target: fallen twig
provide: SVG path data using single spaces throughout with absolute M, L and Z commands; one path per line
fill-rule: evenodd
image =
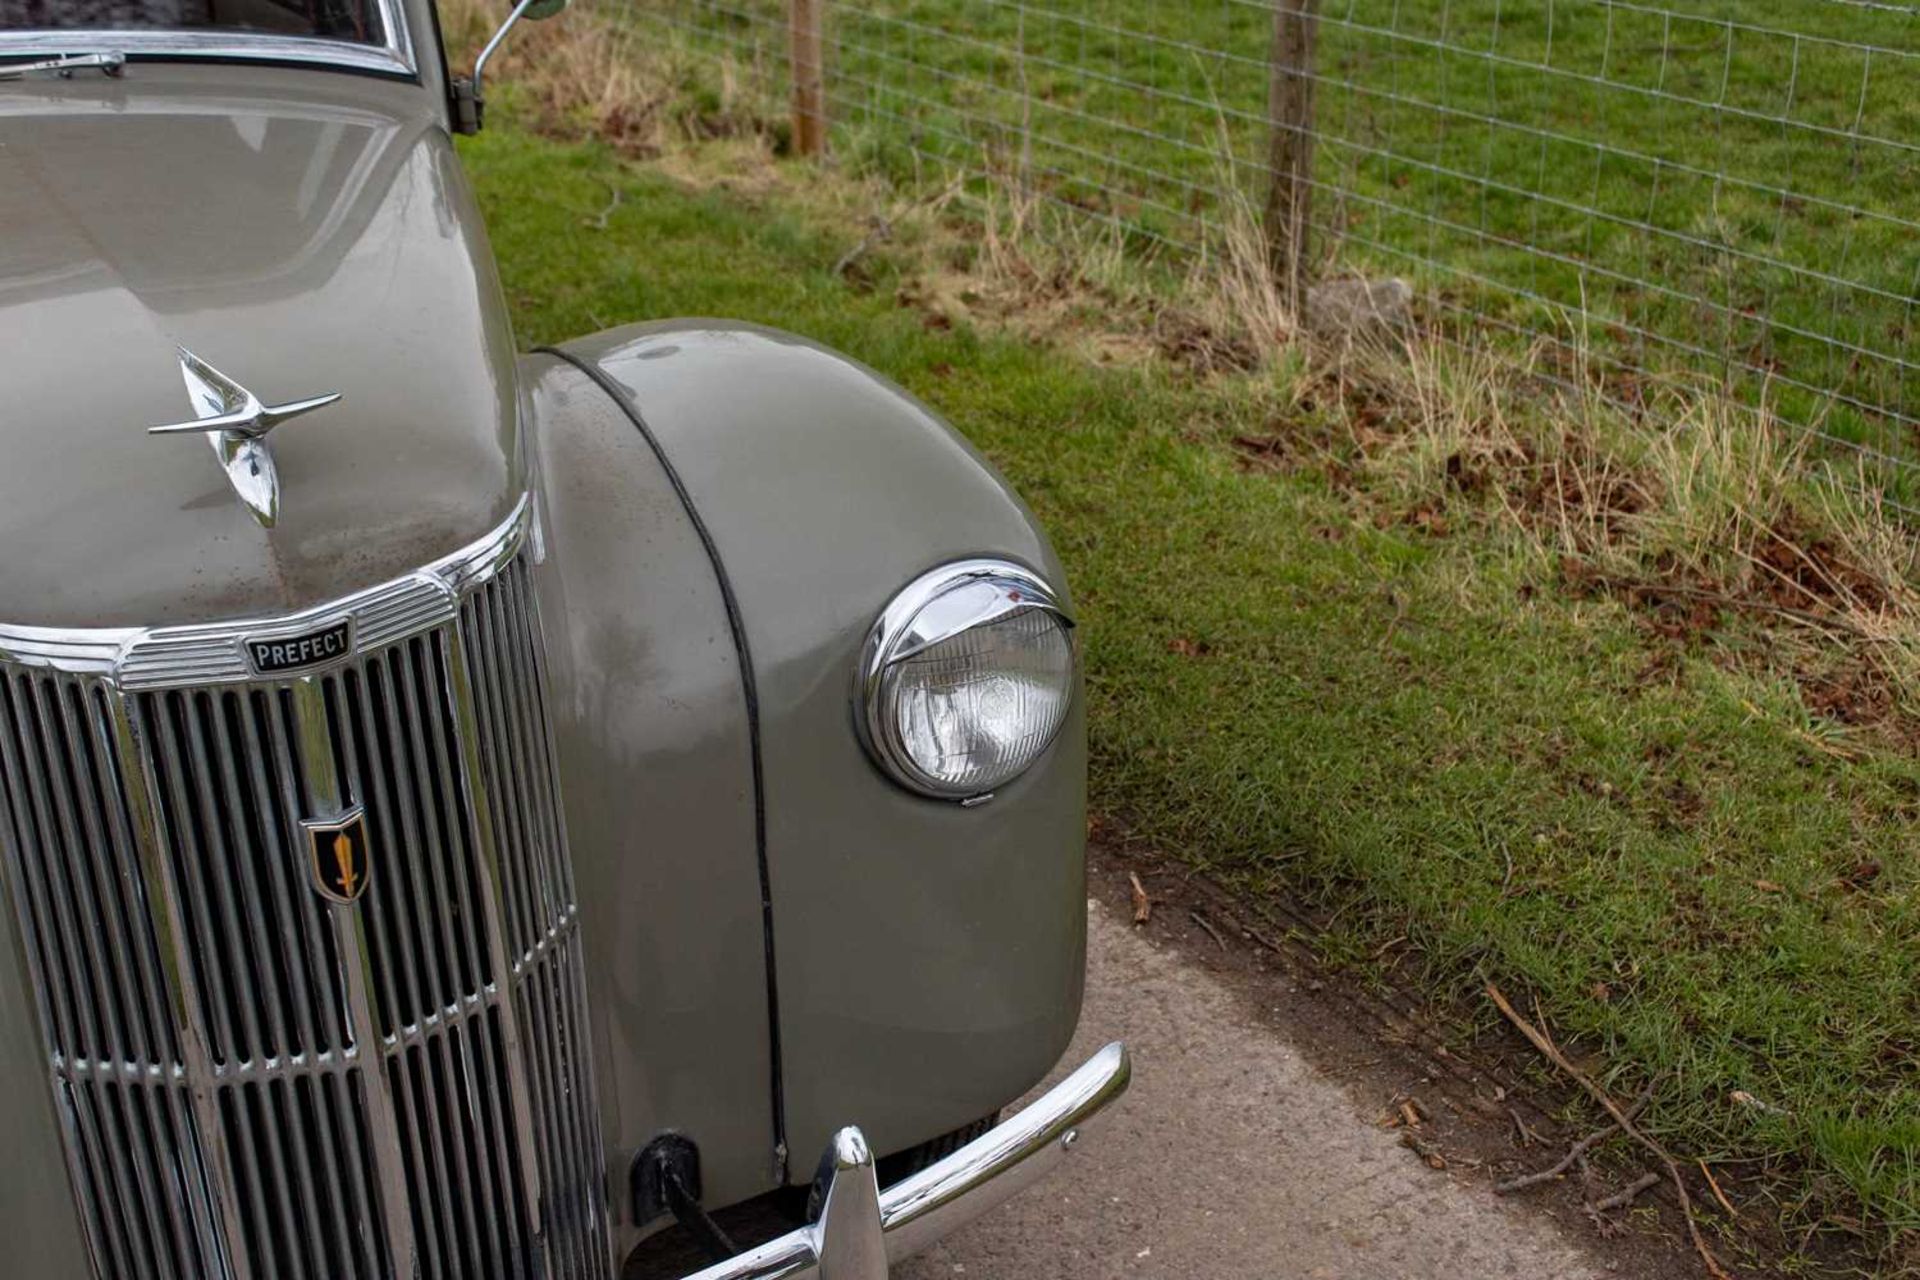
M 1137 873 L 1129 872 L 1132 899 L 1133 921 L 1134 925 L 1143 925 L 1149 922 L 1151 916 L 1152 902 Z
M 1449 1166 L 1449 1162 L 1434 1144 L 1428 1143 L 1409 1130 L 1402 1129 L 1400 1143 L 1411 1150 L 1429 1167 L 1438 1171 L 1445 1171 Z
M 1542 1053 L 1604 1108 L 1619 1128 L 1661 1162 L 1675 1188 L 1691 1241 L 1711 1276 L 1718 1280 L 1733 1280 L 1708 1245 L 1696 1219 L 1691 1198 L 1676 1161 L 1661 1145 L 1638 1129 L 1631 1118 L 1609 1094 L 1569 1060 L 1547 1034 L 1515 1009 L 1495 984 L 1488 981 L 1486 991 L 1501 1013 Z
M 1610 1125 L 1589 1135 L 1577 1142 L 1557 1161 L 1551 1166 L 1536 1172 L 1516 1177 L 1498 1184 L 1494 1188 L 1496 1194 L 1504 1195 L 1558 1179 L 1577 1163 L 1594 1146 L 1617 1131 L 1617 1126 Z
M 1203 914 L 1197 910 L 1190 910 L 1189 914 L 1196 924 L 1213 939 L 1222 950 L 1227 950 L 1227 945 L 1223 936 Z
M 1587 1206 L 1590 1213 L 1597 1215 L 1629 1205 L 1641 1194 L 1663 1180 L 1659 1173 L 1650 1172 L 1644 1174 L 1626 1187 L 1613 1194 L 1591 1203 Z
M 1259 930 L 1249 925 L 1242 925 L 1243 933 L 1257 944 L 1271 952 L 1284 958 L 1291 958 L 1289 952 L 1278 942 L 1269 937 Z
M 1494 1189 L 1497 1194 L 1507 1194 L 1556 1179 L 1579 1162 L 1597 1145 L 1621 1129 L 1618 1123 L 1610 1123 L 1573 1144 L 1563 1157 L 1550 1167 L 1497 1184 Z M 1629 1119 L 1638 1115 L 1652 1098 L 1655 1081 L 1651 1081 L 1641 1095 L 1625 1113 Z
M 1730 1202 L 1712 1174 L 1705 1160 L 1701 1158 L 1698 1162 L 1700 1169 L 1716 1199 L 1731 1217 L 1738 1219 L 1739 1213 Z

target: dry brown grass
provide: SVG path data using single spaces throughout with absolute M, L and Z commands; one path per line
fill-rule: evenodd
M 1627 603 L 1660 639 L 1710 644 L 1730 663 L 1781 672 L 1799 680 L 1816 715 L 1913 742 L 1920 731 L 1920 538 L 1886 506 L 1871 475 L 1811 456 L 1809 433 L 1790 429 L 1763 408 L 1736 404 L 1706 388 L 1658 387 L 1632 412 L 1579 384 L 1545 391 L 1527 361 L 1413 334 L 1390 345 L 1344 351 L 1315 371 L 1351 452 L 1357 499 L 1375 514 L 1442 535 L 1474 522 L 1504 532 L 1527 554 L 1551 565 L 1566 588 Z
M 553 20 L 519 23 L 488 68 L 489 98 L 510 92 L 515 106 L 540 131 L 568 139 L 594 138 L 633 158 L 654 159 L 692 139 L 750 137 L 771 147 L 767 119 L 751 107 L 757 96 L 744 91 L 740 70 L 729 63 L 720 69 L 716 91 L 703 101 L 688 93 L 689 85 L 709 79 L 707 66 L 671 44 L 647 38 L 622 18 L 614 0 L 584 0 Z M 450 66 L 464 74 L 500 21 L 504 9 L 478 0 L 440 0 L 440 15 Z

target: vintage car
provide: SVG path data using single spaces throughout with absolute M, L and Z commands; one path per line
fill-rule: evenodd
M 862 366 L 795 336 L 718 320 L 645 323 L 518 355 L 484 230 L 449 135 L 479 126 L 479 79 L 449 76 L 430 0 L 0 0 L 0 854 L 0 1228 L 7 1276 L 275 1280 L 684 1274 L 865 1280 L 1059 1162 L 1129 1078 L 1125 1049 L 1112 1044 L 1006 1121 L 999 1114 L 1054 1069 L 1075 1027 L 1083 989 L 1085 741 L 1078 655 L 1061 568 L 1028 511 L 979 455 L 923 405 Z

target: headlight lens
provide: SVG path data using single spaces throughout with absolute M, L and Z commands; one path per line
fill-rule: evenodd
M 1050 589 L 1032 572 L 1007 562 L 975 560 L 946 566 L 908 584 L 876 622 L 864 652 L 861 673 L 862 737 L 887 774 L 914 791 L 941 798 L 964 799 L 987 794 L 1020 774 L 1043 754 L 1065 723 L 1073 697 L 1075 656 L 1071 625 Z

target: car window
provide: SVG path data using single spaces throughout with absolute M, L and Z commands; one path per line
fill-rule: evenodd
M 322 38 L 375 45 L 384 43 L 386 35 L 378 0 L 0 0 L 0 32 L 23 30 L 61 30 L 227 32 Z

